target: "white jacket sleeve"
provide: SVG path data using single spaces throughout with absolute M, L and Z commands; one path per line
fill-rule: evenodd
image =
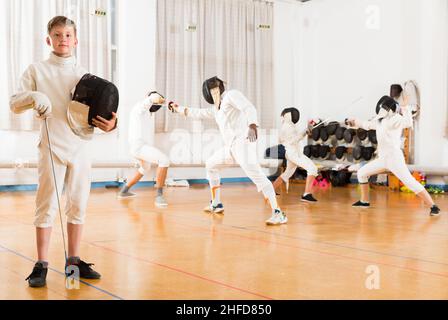
M 198 108 L 194 108 L 186 107 L 184 112 L 185 114 L 188 118 L 197 119 L 215 119 L 215 114 L 213 108 L 203 108 L 205 109 Z
M 19 114 L 24 112 L 30 109 L 35 109 L 38 114 L 38 117 L 43 117 L 43 115 L 48 115 L 51 111 L 52 106 L 50 101 L 48 97 L 44 94 L 40 92 L 36 91 L 36 86 L 34 72 L 32 67 L 29 67 L 22 76 L 19 87 L 19 92 L 14 95 L 10 97 L 10 110 L 14 113 Z
M 10 101 L 10 109 L 13 113 L 18 114 L 22 113 L 30 109 L 34 108 L 34 99 L 32 96 L 33 91 L 29 91 L 27 92 L 23 92 L 15 94 L 16 95 L 11 96 Z
M 29 109 L 33 108 L 34 102 L 35 102 L 34 98 L 34 94 L 36 91 L 36 86 L 34 73 L 32 67 L 29 67 L 24 73 L 21 78 L 19 88 L 17 93 L 10 97 L 10 110 L 14 113 L 22 113 Z
M 408 106 L 402 108 L 403 112 L 403 114 L 397 114 L 392 117 L 389 122 L 388 125 L 389 128 L 394 129 L 403 128 L 401 129 L 411 128 L 413 127 L 413 123 L 412 112 L 411 108 Z
M 144 114 L 149 111 L 151 104 L 151 102 L 149 98 L 147 96 L 145 99 L 140 101 L 136 104 L 134 108 L 135 108 L 135 112 L 136 112 L 139 114 Z
M 290 144 L 288 145 L 294 144 L 300 141 L 306 137 L 307 135 L 307 130 L 304 130 L 300 132 L 296 129 L 294 125 L 288 126 L 290 125 L 286 126 L 283 126 L 280 131 L 280 139 L 279 139 L 281 144 Z
M 306 129 L 301 132 L 299 132 L 298 136 L 298 140 L 300 141 L 307 137 L 307 132 L 308 130 Z
M 248 123 L 247 124 L 248 126 L 252 124 L 259 126 L 259 124 L 257 118 L 257 112 L 255 106 L 240 92 L 236 90 L 232 90 L 227 93 L 229 99 L 232 105 L 233 106 L 241 111 L 246 115 Z
M 367 130 L 376 130 L 377 128 L 377 120 L 362 121 L 362 120 L 355 119 L 355 126 L 362 129 Z

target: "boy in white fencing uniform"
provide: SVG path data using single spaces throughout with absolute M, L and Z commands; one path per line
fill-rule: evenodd
M 284 173 L 273 183 L 274 189 L 278 189 L 283 183 L 288 183 L 290 178 L 294 174 L 298 167 L 304 168 L 307 172 L 307 176 L 305 192 L 301 198 L 301 201 L 305 202 L 314 203 L 318 201 L 312 196 L 312 188 L 314 180 L 318 174 L 318 170 L 315 164 L 308 157 L 303 154 L 303 148 L 301 148 L 300 141 L 309 135 L 307 130 L 300 132 L 297 127 L 297 125 L 300 119 L 300 112 L 295 108 L 286 108 L 281 112 L 282 124 L 280 132 L 280 143 L 284 146 L 286 151 L 287 167 Z
M 257 113 L 255 108 L 243 94 L 236 90 L 225 91 L 224 82 L 216 77 L 204 81 L 203 90 L 204 99 L 215 107 L 204 109 L 182 107 L 170 102 L 170 107 L 174 112 L 183 113 L 186 117 L 200 119 L 215 119 L 223 138 L 225 146 L 214 154 L 206 163 L 207 176 L 211 190 L 211 203 L 204 210 L 213 213 L 224 213 L 224 208 L 220 198 L 221 185 L 219 171 L 220 165 L 232 163 L 238 163 L 247 175 L 256 185 L 259 192 L 263 192 L 264 197 L 268 199 L 272 208 L 272 217 L 265 222 L 269 225 L 287 224 L 287 217 L 280 209 L 277 202 L 275 191 L 270 181 L 262 171 L 257 158 L 256 143 L 258 138 L 257 127 Z
M 26 104 L 33 104 L 39 118 L 47 121 L 51 139 L 56 178 L 58 185 L 58 192 L 62 193 L 64 182 L 67 199 L 66 209 L 68 238 L 68 256 L 67 265 L 74 265 L 78 266 L 81 278 L 100 279 L 100 274 L 92 269 L 90 264 L 86 263 L 79 258 L 79 251 L 88 198 L 90 191 L 90 173 L 91 165 L 87 147 L 87 142 L 73 132 L 68 122 L 67 109 L 71 99 L 71 91 L 77 84 L 86 71 L 77 65 L 73 52 L 78 42 L 76 35 L 76 27 L 74 22 L 65 17 L 57 16 L 48 23 L 48 32 L 47 43 L 53 50 L 48 60 L 33 64 L 26 70 L 22 77 L 19 92 L 11 97 L 10 105 L 13 112 L 20 113 Z M 38 167 L 39 182 L 36 200 L 35 222 L 37 243 L 38 259 L 31 274 L 27 279 L 31 287 L 45 287 L 48 268 L 48 250 L 53 223 L 58 209 L 56 190 L 53 180 L 53 175 L 49 148 L 47 144 L 47 134 L 44 122 L 42 122 L 40 131 Z M 110 121 L 100 118 L 93 120 L 94 125 L 106 132 L 115 129 L 117 121 L 115 113 Z
M 435 216 L 439 214 L 440 210 L 424 187 L 411 174 L 406 165 L 403 153 L 401 149 L 401 142 L 402 130 L 413 126 L 412 110 L 408 105 L 408 97 L 405 96 L 403 100 L 404 106 L 401 107 L 401 113 L 400 115 L 397 102 L 392 98 L 388 96 L 383 96 L 378 103 L 376 110 L 377 115 L 372 121 L 361 121 L 353 119 L 347 120 L 348 125 L 362 128 L 366 130 L 376 130 L 378 143 L 378 158 L 362 167 L 357 173 L 359 182 L 361 186 L 361 200 L 353 204 L 354 207 L 368 208 L 370 206 L 369 199 L 369 187 L 368 180 L 370 176 L 389 170 L 411 190 L 417 194 L 427 205 L 431 207 L 430 215 Z
M 118 194 L 118 198 L 122 199 L 134 197 L 137 195 L 129 191 L 144 175 L 147 172 L 151 169 L 151 164 L 158 164 L 156 183 L 157 195 L 155 201 L 156 206 L 162 208 L 168 205 L 163 195 L 163 190 L 170 162 L 169 158 L 162 152 L 158 149 L 154 147 L 155 119 L 155 113 L 159 111 L 165 101 L 164 97 L 153 90 L 146 98 L 135 105 L 131 111 L 129 123 L 129 135 L 128 139 L 132 156 L 141 161 L 141 166 L 132 180 L 128 182 Z

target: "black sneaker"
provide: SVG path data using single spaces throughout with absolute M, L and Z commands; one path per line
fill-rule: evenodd
M 440 208 L 436 205 L 434 205 L 431 207 L 430 216 L 438 216 L 440 213 Z
M 353 207 L 368 208 L 370 207 L 370 203 L 366 203 L 361 201 L 358 201 L 351 206 Z
M 31 274 L 26 278 L 26 281 L 28 281 L 30 287 L 37 288 L 44 287 L 46 284 L 46 278 L 48 270 L 48 268 L 45 268 L 42 263 L 36 263 Z
M 307 194 L 306 196 L 302 196 L 301 199 L 301 201 L 306 202 L 312 203 L 316 203 L 318 201 L 311 195 L 313 194 Z
M 90 267 L 94 265 L 94 264 L 83 262 L 85 261 L 79 260 L 79 262 L 71 264 L 72 266 L 76 266 L 79 270 L 79 274 L 80 278 L 89 279 L 100 279 L 101 275 Z M 67 277 L 74 273 L 73 272 L 73 271 L 70 273 L 65 272 Z M 68 266 L 70 265 L 66 265 L 66 271 Z

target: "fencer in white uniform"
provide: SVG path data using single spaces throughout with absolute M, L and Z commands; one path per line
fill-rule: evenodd
M 170 165 L 170 158 L 154 146 L 155 122 L 155 113 L 159 111 L 165 101 L 163 96 L 156 92 L 151 92 L 145 99 L 137 103 L 131 110 L 129 122 L 129 131 L 128 140 L 130 147 L 130 151 L 133 157 L 139 161 L 141 165 L 133 179 L 125 185 L 118 195 L 120 199 L 135 197 L 137 195 L 129 191 L 151 168 L 151 165 L 154 164 L 158 166 L 156 182 L 157 195 L 155 199 L 155 205 L 158 207 L 165 207 L 168 205 L 163 195 L 163 189 L 167 175 L 167 171 Z
M 47 121 L 54 155 L 56 178 L 59 184 L 58 189 L 61 193 L 66 175 L 67 177 L 66 191 L 68 199 L 66 207 L 67 222 L 74 224 L 84 224 L 87 201 L 90 189 L 90 160 L 87 151 L 87 141 L 82 139 L 73 133 L 67 122 L 67 107 L 71 100 L 70 93 L 81 78 L 87 72 L 82 68 L 77 66 L 75 57 L 61 58 L 52 53 L 48 60 L 31 65 L 25 72 L 21 79 L 19 93 L 11 97 L 11 110 L 15 113 L 19 112 L 24 100 L 43 95 L 49 98 L 52 107 L 51 118 Z M 35 226 L 39 228 L 48 228 L 52 226 L 58 210 L 47 141 L 46 127 L 42 121 L 40 128 L 40 133 L 38 145 L 39 157 L 38 169 L 39 177 L 39 185 L 36 200 Z
M 431 197 L 424 187 L 412 175 L 406 165 L 403 153 L 401 149 L 401 144 L 402 130 L 413 126 L 412 110 L 408 105 L 406 96 L 404 99 L 404 104 L 400 109 L 396 101 L 392 97 L 384 96 L 379 101 L 377 107 L 377 115 L 373 120 L 367 121 L 362 121 L 354 119 L 346 120 L 349 125 L 367 130 L 376 130 L 378 143 L 377 150 L 378 154 L 378 158 L 370 162 L 357 171 L 358 180 L 361 186 L 361 200 L 353 204 L 354 207 L 368 208 L 370 206 L 369 197 L 369 188 L 368 181 L 369 177 L 389 170 L 411 190 L 419 196 L 431 208 L 430 215 L 438 215 L 440 210 L 434 203 Z
M 215 107 L 204 109 L 183 107 L 176 104 L 169 104 L 173 111 L 183 113 L 186 117 L 198 119 L 214 119 L 217 123 L 224 142 L 224 147 L 218 151 L 210 158 L 206 162 L 207 177 L 210 185 L 212 198 L 211 204 L 204 209 L 208 212 L 223 213 L 224 209 L 220 199 L 221 182 L 220 177 L 220 167 L 225 164 L 238 163 L 246 174 L 269 201 L 273 211 L 271 218 L 267 220 L 265 224 L 272 225 L 283 224 L 287 222 L 287 216 L 279 209 L 272 184 L 263 172 L 257 158 L 257 131 L 258 123 L 256 110 L 252 103 L 240 92 L 236 90 L 225 91 L 224 83 L 216 76 L 205 81 L 203 85 L 203 94 L 206 101 Z
M 67 218 L 68 240 L 68 256 L 67 265 L 78 265 L 81 278 L 99 279 L 100 275 L 78 257 L 83 224 L 85 220 L 87 203 L 90 190 L 90 177 L 91 165 L 87 147 L 87 141 L 74 133 L 68 123 L 67 111 L 71 98 L 72 91 L 86 71 L 77 64 L 76 59 L 72 53 L 77 44 L 76 29 L 74 22 L 61 15 L 52 19 L 48 25 L 48 32 L 47 43 L 53 50 L 48 60 L 32 64 L 24 73 L 21 79 L 18 93 L 12 96 L 10 100 L 10 107 L 12 112 L 19 113 L 23 112 L 30 106 L 34 106 L 39 118 L 46 120 L 41 122 L 38 146 L 38 187 L 36 201 L 35 219 L 38 259 L 31 275 L 27 278 L 31 287 L 40 287 L 45 286 L 48 262 L 48 249 L 52 227 L 58 211 L 58 206 L 56 190 L 54 182 L 46 127 L 47 123 L 51 142 L 55 177 L 58 184 L 57 188 L 60 197 L 65 186 L 66 201 L 65 212 Z M 113 124 L 108 122 L 100 126 L 108 131 L 115 128 L 117 118 L 113 118 Z
M 300 200 L 304 202 L 314 203 L 318 201 L 312 196 L 312 186 L 314 181 L 318 174 L 318 170 L 315 164 L 307 156 L 303 154 L 303 149 L 301 146 L 301 141 L 308 136 L 308 131 L 307 129 L 300 131 L 297 126 L 300 119 L 300 113 L 298 109 L 294 108 L 285 108 L 281 114 L 281 118 L 282 126 L 281 126 L 279 139 L 281 144 L 285 147 L 286 152 L 287 166 L 283 173 L 273 184 L 275 189 L 277 189 L 284 183 L 288 184 L 291 177 L 299 166 L 307 171 L 307 178 L 305 191 Z

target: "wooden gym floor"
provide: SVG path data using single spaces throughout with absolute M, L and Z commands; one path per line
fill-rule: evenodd
M 32 270 L 35 257 L 35 246 L 33 218 L 35 192 L 0 193 L 0 299 L 271 299 L 448 299 L 448 197 L 441 195 L 436 198 L 443 211 L 440 217 L 432 218 L 414 195 L 390 192 L 383 188 L 372 190 L 373 208 L 367 210 L 355 209 L 350 206 L 358 197 L 357 187 L 335 188 L 314 194 L 320 201 L 316 206 L 298 202 L 298 194 L 303 191 L 303 185 L 293 184 L 289 194 L 283 193 L 279 201 L 289 218 L 288 225 L 272 227 L 265 226 L 264 222 L 270 215 L 270 210 L 252 184 L 225 184 L 222 192 L 226 211 L 224 216 L 206 214 L 201 211 L 209 199 L 208 186 L 202 185 L 185 188 L 168 188 L 165 195 L 171 206 L 164 210 L 155 208 L 152 201 L 155 191 L 151 188 L 135 189 L 139 197 L 121 202 L 116 199 L 116 190 L 93 190 L 89 201 L 88 214 L 82 245 L 82 260 L 95 263 L 95 267 L 103 276 L 102 280 L 83 282 L 79 290 L 65 289 L 63 247 L 58 217 L 55 223 L 50 250 L 50 269 L 47 279 L 47 287 L 42 289 L 30 289 L 24 280 Z M 365 281 L 374 274 L 380 289 L 369 291 Z

